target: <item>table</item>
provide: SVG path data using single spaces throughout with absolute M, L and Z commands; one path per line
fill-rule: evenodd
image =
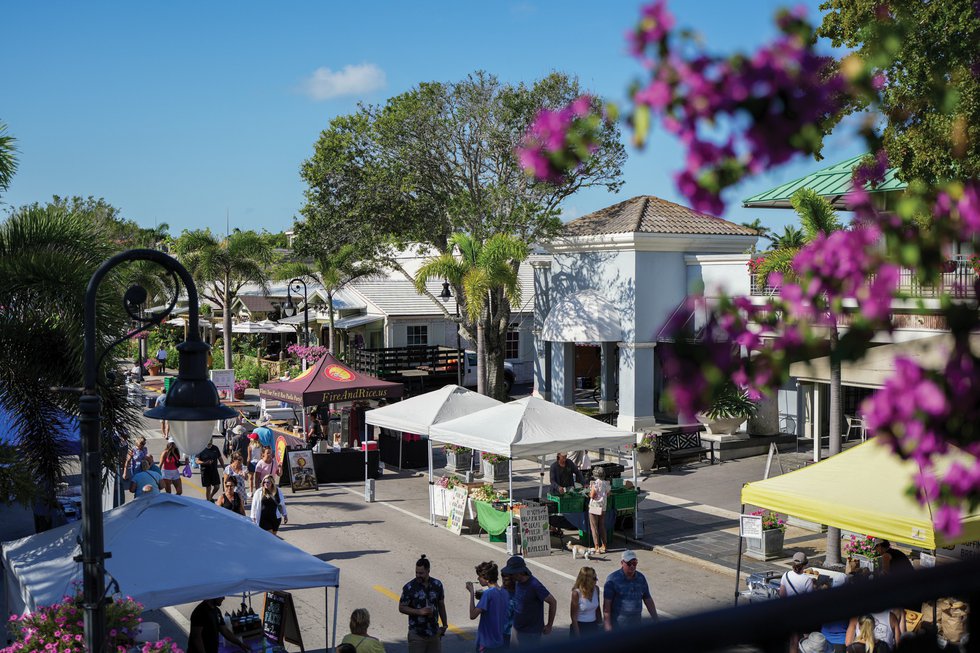
M 365 458 L 363 450 L 351 449 L 343 449 L 339 452 L 319 453 L 313 453 L 314 469 L 319 483 L 352 482 L 363 481 L 365 474 Z M 368 460 L 369 478 L 377 479 L 381 477 L 379 462 L 379 452 L 371 449 L 368 453 Z M 290 480 L 288 466 L 284 464 L 280 485 L 290 485 Z
M 381 460 L 386 464 L 402 469 L 415 469 L 428 468 L 428 445 L 427 440 L 421 438 L 417 439 L 407 440 L 405 436 L 400 437 L 383 428 L 378 440 L 381 453 Z
M 452 503 L 453 490 L 448 489 L 437 484 L 431 486 L 432 490 L 432 502 L 433 514 L 440 517 L 448 517 L 450 508 Z M 465 518 L 473 521 L 477 516 L 474 499 L 467 497 L 467 508 Z

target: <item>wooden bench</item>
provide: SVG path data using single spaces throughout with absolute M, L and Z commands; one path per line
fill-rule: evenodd
M 669 473 L 672 469 L 673 462 L 678 459 L 696 458 L 700 461 L 710 460 L 710 465 L 715 463 L 715 441 L 702 442 L 701 433 L 704 429 L 704 425 L 693 425 L 667 430 L 657 435 L 656 440 L 656 452 L 655 463 L 658 469 L 665 462 Z

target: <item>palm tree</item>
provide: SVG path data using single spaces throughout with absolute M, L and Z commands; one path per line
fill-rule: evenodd
M 5 123 L 0 122 L 0 192 L 5 192 L 9 187 L 10 182 L 17 169 L 18 161 L 16 156 L 17 150 L 15 146 L 16 139 L 7 134 L 7 127 Z
M 231 338 L 232 333 L 231 314 L 231 304 L 238 291 L 248 283 L 257 283 L 266 289 L 269 276 L 269 270 L 274 261 L 274 251 L 270 244 L 256 232 L 236 230 L 223 239 L 216 236 L 208 229 L 184 231 L 174 244 L 174 251 L 197 282 L 200 295 L 215 304 L 223 312 L 224 369 L 233 369 Z
M 786 249 L 798 249 L 805 245 L 808 241 L 803 231 L 792 225 L 786 225 L 782 234 L 774 236 L 770 238 L 773 250 Z
M 319 283 L 326 293 L 329 319 L 328 334 L 328 351 L 333 355 L 335 340 L 335 323 L 333 305 L 334 294 L 348 283 L 356 279 L 380 273 L 380 267 L 373 262 L 366 262 L 359 260 L 355 247 L 349 244 L 341 246 L 338 250 L 330 252 L 324 251 L 314 257 L 313 264 L 297 261 L 287 262 L 276 269 L 274 275 L 277 280 L 287 280 L 298 278 Z
M 747 228 L 755 230 L 758 236 L 767 240 L 772 241 L 771 233 L 771 229 L 763 225 L 760 218 L 756 218 L 749 222 L 742 222 L 741 225 Z M 754 244 L 751 249 L 753 253 L 757 250 Z
M 425 294 L 425 283 L 432 278 L 444 278 L 452 286 L 460 308 L 459 327 L 468 340 L 473 341 L 472 333 L 476 331 L 478 392 L 506 400 L 503 379 L 503 364 L 504 350 L 499 345 L 493 348 L 494 358 L 487 357 L 487 333 L 492 330 L 495 344 L 500 343 L 509 325 L 510 306 L 519 305 L 521 296 L 517 273 L 518 264 L 528 256 L 528 246 L 523 242 L 506 234 L 495 234 L 484 242 L 468 234 L 456 233 L 448 241 L 449 251 L 424 263 L 416 273 L 416 289 Z M 451 253 L 454 247 L 458 255 Z
M 16 466 L 1 471 L 28 474 L 32 480 L 31 497 L 38 506 L 53 506 L 55 489 L 67 472 L 65 459 L 59 454 L 65 434 L 54 427 L 64 414 L 78 415 L 78 396 L 70 392 L 53 392 L 50 388 L 72 388 L 82 385 L 83 305 L 88 280 L 102 262 L 113 253 L 104 232 L 79 215 L 56 206 L 34 206 L 18 209 L 0 227 L 0 326 L 0 407 L 13 416 L 18 452 Z M 99 377 L 99 391 L 103 400 L 103 467 L 114 469 L 122 462 L 120 444 L 126 442 L 128 430 L 137 428 L 140 416 L 135 406 L 128 401 L 121 385 L 113 384 L 107 373 L 118 362 L 110 354 Z M 101 285 L 96 320 L 100 341 L 104 346 L 124 333 L 130 322 L 121 307 L 124 288 L 118 276 L 112 274 Z

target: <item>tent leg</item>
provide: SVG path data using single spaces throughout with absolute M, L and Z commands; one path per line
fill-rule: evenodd
M 398 466 L 399 470 L 403 470 L 403 440 L 404 432 L 399 431 L 399 461 Z
M 507 553 L 511 555 L 517 555 L 517 549 L 515 541 L 514 524 L 514 503 L 512 477 L 513 477 L 513 458 L 508 458 L 508 495 L 510 515 L 510 522 L 511 536 L 510 541 L 513 546 L 513 550 Z
M 736 572 L 736 583 L 734 601 L 734 605 L 737 606 L 740 594 L 739 592 L 740 582 L 740 572 L 742 559 L 743 539 L 740 535 L 738 541 L 738 550 Z M 745 504 L 741 504 L 740 511 L 740 515 L 744 514 L 744 510 Z M 740 526 L 741 524 L 741 518 L 740 520 Z
M 538 499 L 540 502 L 543 498 L 543 490 L 544 468 L 544 456 L 541 456 L 539 460 L 540 461 L 539 474 L 539 486 Z
M 429 494 L 429 517 L 430 525 L 434 526 L 433 494 L 434 490 L 433 473 L 433 461 L 432 440 L 430 435 L 428 442 L 428 482 L 429 486 L 428 490 Z
M 336 641 L 337 625 L 339 602 L 339 584 L 335 589 L 333 620 L 333 630 L 331 643 L 331 647 L 335 652 L 336 648 Z
M 329 651 L 329 636 L 330 632 L 329 619 L 329 586 L 324 586 L 325 594 L 325 609 L 324 616 L 325 634 L 324 647 L 325 651 Z
M 638 493 L 639 491 L 637 483 L 637 470 L 636 451 L 635 446 L 631 449 L 632 467 L 632 477 L 634 489 Z M 639 540 L 639 510 L 640 508 L 638 500 L 634 509 L 634 539 Z

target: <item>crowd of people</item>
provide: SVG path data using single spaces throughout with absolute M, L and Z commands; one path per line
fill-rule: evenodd
M 878 612 L 855 616 L 849 619 L 823 625 L 819 631 L 797 634 L 791 639 L 790 653 L 892 653 L 906 633 L 904 606 L 896 607 Z M 792 568 L 783 574 L 780 580 L 779 596 L 785 598 L 830 588 L 831 583 L 820 583 L 820 577 L 806 572 L 809 561 L 804 552 L 796 552 L 792 559 Z M 875 549 L 881 558 L 880 574 L 913 572 L 913 566 L 906 553 L 891 547 L 889 540 L 881 539 L 875 541 Z M 857 582 L 864 577 L 856 568 L 849 568 L 848 582 Z M 919 610 L 920 605 L 907 606 Z

